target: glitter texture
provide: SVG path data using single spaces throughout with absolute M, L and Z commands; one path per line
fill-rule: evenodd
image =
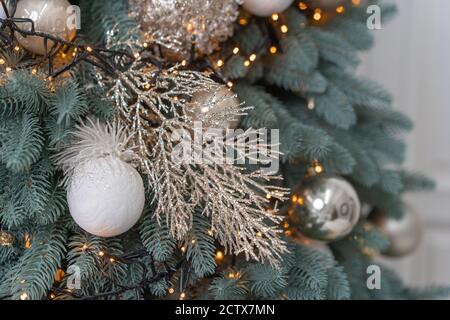
M 211 53 L 218 48 L 219 44 L 229 38 L 233 33 L 233 23 L 238 18 L 240 0 L 235 0 L 130 0 L 130 14 L 139 21 L 143 30 L 148 37 L 169 50 L 178 60 L 190 58 L 192 45 L 195 44 L 195 51 L 197 56 L 206 55 Z
M 249 171 L 237 165 L 220 162 L 213 153 L 206 155 L 205 161 L 190 163 L 177 163 L 172 156 L 177 145 L 173 139 L 173 132 L 182 129 L 188 132 L 192 132 L 194 125 L 193 121 L 199 121 L 205 124 L 230 123 L 244 114 L 248 108 L 224 100 L 234 101 L 235 95 L 224 95 L 220 93 L 228 88 L 215 82 L 201 72 L 174 69 L 162 70 L 150 65 L 142 67 L 137 60 L 129 69 L 111 82 L 107 80 L 103 85 L 111 88 L 108 95 L 116 106 L 122 123 L 132 134 L 130 143 L 136 154 L 141 172 L 147 176 L 149 187 L 153 195 L 155 206 L 153 214 L 159 221 L 165 219 L 169 227 L 170 235 L 178 240 L 184 239 L 192 228 L 193 216 L 197 211 L 211 218 L 213 234 L 224 247 L 225 251 L 236 254 L 242 253 L 248 258 L 277 265 L 283 252 L 287 250 L 286 245 L 280 237 L 281 230 L 278 226 L 282 217 L 276 214 L 278 210 L 267 210 L 270 204 L 266 194 L 279 194 L 279 200 L 283 200 L 287 192 L 284 188 L 273 186 L 269 182 L 281 178 L 261 171 Z M 258 139 L 258 132 L 248 130 L 241 133 L 230 143 L 225 139 L 216 146 L 221 150 L 236 148 L 243 151 L 242 157 L 249 159 L 260 149 L 269 147 Z M 187 108 L 194 108 L 191 104 L 193 98 L 198 92 L 208 91 L 216 97 L 201 103 L 203 107 L 216 112 L 199 113 L 193 118 Z M 257 146 L 257 150 L 250 150 L 244 146 L 235 145 L 235 141 L 249 142 L 247 146 Z M 192 151 L 198 154 L 202 153 L 205 144 L 200 144 Z M 216 104 L 228 104 L 229 108 L 217 108 Z

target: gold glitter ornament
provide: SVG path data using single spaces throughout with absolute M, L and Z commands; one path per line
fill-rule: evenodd
M 4 231 L 0 231 L 0 246 L 11 246 L 14 240 L 14 237 L 10 234 Z
M 164 52 L 168 52 L 166 58 L 177 60 L 188 59 L 191 54 L 192 45 L 195 44 L 195 53 L 197 56 L 208 55 L 218 48 L 219 44 L 229 38 L 233 33 L 233 24 L 238 17 L 240 0 L 144 0 L 130 0 L 130 15 L 137 19 L 146 35 L 165 48 Z
M 235 94 L 226 88 L 224 87 L 214 92 L 204 91 L 200 91 L 194 94 L 191 101 L 188 106 L 186 112 L 192 121 L 202 121 L 205 128 L 230 129 L 235 129 L 239 127 L 240 117 L 236 116 L 231 121 L 228 119 L 217 120 L 215 114 L 216 113 L 221 113 L 226 114 L 227 110 L 232 110 L 241 104 L 240 103 Z M 211 117 L 214 121 L 210 121 Z

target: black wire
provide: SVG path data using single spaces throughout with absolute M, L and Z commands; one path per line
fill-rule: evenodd
M 36 31 L 34 20 L 27 18 L 19 18 L 11 17 L 10 12 L 4 0 L 0 0 L 1 5 L 6 14 L 6 19 L 0 19 L 0 41 L 6 46 L 10 46 L 17 42 L 16 34 L 25 37 L 39 37 L 43 39 L 45 48 L 47 54 L 36 63 L 27 64 L 29 66 L 42 64 L 47 61 L 48 63 L 48 76 L 54 78 L 73 68 L 81 62 L 89 63 L 111 75 L 116 74 L 119 68 L 114 61 L 123 61 L 124 57 L 128 58 L 130 63 L 136 59 L 130 52 L 121 50 L 112 50 L 102 47 L 81 45 L 44 32 Z M 73 48 L 83 52 L 82 57 L 75 55 L 71 61 L 57 71 L 53 71 L 53 60 L 58 51 L 63 45 L 69 48 Z M 52 48 L 48 50 L 49 43 L 52 43 Z M 29 27 L 21 27 L 18 25 L 29 25 Z M 12 10 L 14 13 L 15 9 L 13 6 Z

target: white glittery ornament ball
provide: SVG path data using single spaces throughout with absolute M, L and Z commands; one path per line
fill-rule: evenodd
M 53 35 L 67 41 L 72 40 L 76 34 L 76 28 L 75 24 L 71 25 L 73 19 L 72 12 L 68 8 L 72 5 L 66 0 L 19 0 L 14 17 L 17 18 L 25 18 L 34 20 L 35 30 Z M 53 41 L 48 41 L 46 50 L 44 39 L 41 37 L 33 36 L 23 37 L 19 35 L 17 37 L 20 44 L 26 49 L 34 53 L 41 55 L 45 55 L 53 47 L 54 43 Z M 31 31 L 31 27 L 30 23 L 21 23 L 20 26 Z
M 274 13 L 280 13 L 286 10 L 293 2 L 293 0 L 243 0 L 243 7 L 250 13 L 254 15 L 262 17 L 266 17 L 270 16 Z
M 240 121 L 240 117 L 232 114 L 239 110 L 240 103 L 235 94 L 227 88 L 223 87 L 214 92 L 200 91 L 194 94 L 191 101 L 187 106 L 187 114 L 191 119 L 193 121 L 203 121 L 203 128 L 228 129 L 236 129 L 239 125 Z M 219 116 L 217 114 L 223 115 L 223 119 Z M 210 119 L 215 119 L 215 121 L 208 120 Z
M 116 122 L 112 124 L 105 124 L 88 120 L 88 124 L 79 125 L 74 133 L 74 143 L 58 155 L 55 160 L 60 168 L 66 173 L 67 199 L 71 216 L 82 229 L 94 235 L 104 237 L 111 237 L 119 235 L 131 229 L 141 217 L 145 201 L 145 191 L 142 179 L 138 171 L 126 161 L 133 161 L 135 156 L 133 149 L 129 144 L 130 138 L 126 129 Z
M 77 224 L 83 229 L 91 234 L 103 237 L 111 237 L 119 235 L 127 231 L 135 225 L 141 217 L 145 200 L 144 186 L 140 174 L 129 164 L 113 156 L 103 158 L 93 159 L 78 166 L 75 170 L 68 187 L 67 198 L 71 215 Z
M 229 38 L 233 33 L 233 24 L 238 17 L 240 0 L 129 0 L 130 6 L 130 14 L 138 20 L 142 29 L 148 37 L 168 50 L 171 54 L 170 58 L 173 60 L 180 60 L 189 58 L 192 46 L 194 43 L 197 56 L 210 54 L 219 47 L 219 44 Z

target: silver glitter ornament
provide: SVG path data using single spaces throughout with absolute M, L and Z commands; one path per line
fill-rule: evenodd
M 341 177 L 333 176 L 314 176 L 305 180 L 300 186 L 295 189 L 291 198 L 291 203 L 289 211 L 289 218 L 294 226 L 298 228 L 300 232 L 313 239 L 327 241 L 334 241 L 342 238 L 349 234 L 359 219 L 360 215 L 360 202 L 357 194 L 352 185 Z
M 240 121 L 240 117 L 235 116 L 230 121 L 229 117 L 222 119 L 217 119 L 216 114 L 227 114 L 227 110 L 234 111 L 240 108 L 241 104 L 234 93 L 225 87 L 223 87 L 213 92 L 207 91 L 200 91 L 194 94 L 190 103 L 188 104 L 186 112 L 192 121 L 202 121 L 205 129 L 209 128 L 226 129 L 236 129 L 239 125 Z
M 402 257 L 415 251 L 418 247 L 421 241 L 423 231 L 422 228 L 422 224 L 416 213 L 412 210 L 408 210 L 402 218 L 397 220 L 385 216 L 383 212 L 377 210 L 370 216 L 370 220 L 383 232 L 390 242 L 390 246 L 381 254 L 391 257 Z
M 0 230 L 0 246 L 11 246 L 14 241 L 14 237 L 10 234 L 4 231 Z
M 229 38 L 233 33 L 233 24 L 238 17 L 240 0 L 130 0 L 130 14 L 140 22 L 142 30 L 146 33 L 149 38 L 167 49 L 171 53 L 170 58 L 174 60 L 188 59 L 190 57 L 192 45 L 195 44 L 196 56 L 208 55 L 218 48 L 219 44 Z

